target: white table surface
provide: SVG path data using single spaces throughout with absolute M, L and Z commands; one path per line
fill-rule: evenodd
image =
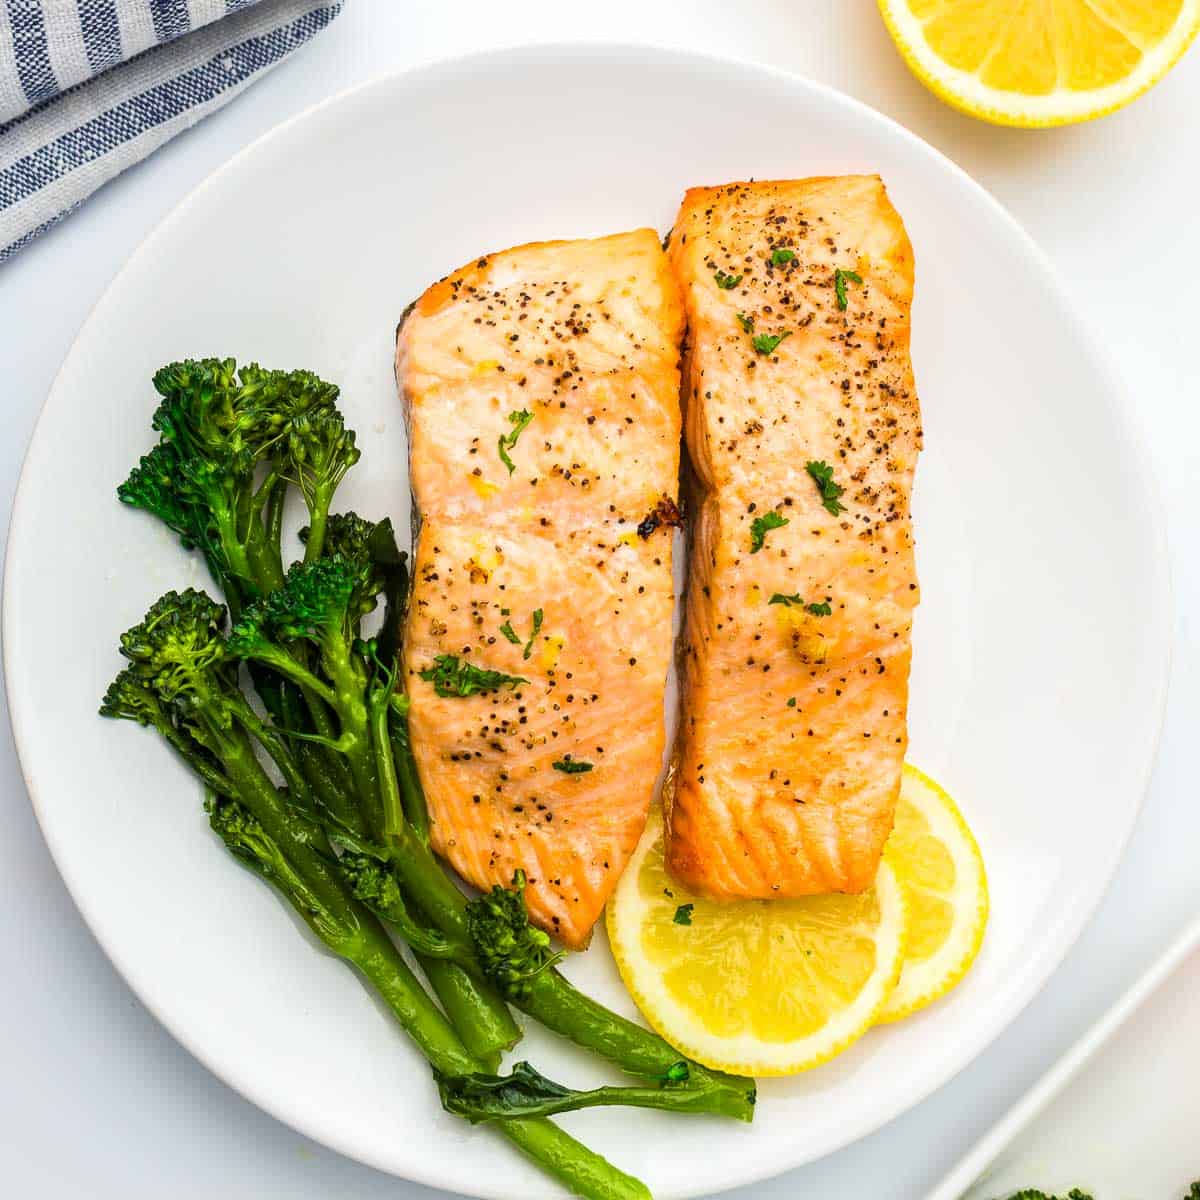
M 304 107 L 371 76 L 466 51 L 533 41 L 633 40 L 760 60 L 831 84 L 891 115 L 945 152 L 995 193 L 1050 253 L 1085 313 L 1116 354 L 1148 437 L 1170 527 L 1177 604 L 1175 670 L 1159 765 L 1129 852 L 1104 905 L 1046 990 L 993 1047 L 930 1100 L 867 1140 L 817 1164 L 730 1198 L 845 1197 L 849 1200 L 918 1200 L 970 1144 L 1132 980 L 1200 907 L 1200 812 L 1195 775 L 1195 744 L 1200 713 L 1200 514 L 1197 509 L 1200 457 L 1200 155 L 1200 49 L 1134 107 L 1098 123 L 1042 133 L 992 128 L 950 111 L 915 82 L 892 49 L 871 0 L 729 0 L 480 3 L 472 0 L 352 0 L 326 33 L 238 100 L 113 183 L 0 271 L 0 493 L 4 527 L 28 436 L 60 363 L 90 307 L 136 245 L 195 184 L 251 140 Z M 5 720 L 0 731 L 0 1192 L 33 1200 L 248 1197 L 429 1199 L 439 1194 L 394 1180 L 314 1145 L 246 1103 L 191 1058 L 139 1004 L 92 940 L 54 870 L 29 807 Z M 1037 601 L 1013 581 L 1014 620 L 1036 620 Z M 1013 487 L 1038 486 L 1013 464 Z M 1096 745 L 1095 754 L 1120 755 L 1121 746 Z

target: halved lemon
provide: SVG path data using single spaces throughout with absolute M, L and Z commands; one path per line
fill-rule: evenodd
M 904 965 L 897 985 L 877 1018 L 880 1023 L 900 1020 L 943 996 L 960 982 L 978 955 L 990 911 L 986 875 L 978 844 L 950 796 L 928 776 L 905 764 L 894 829 L 885 848 L 885 858 L 899 878 L 908 899 L 910 918 Z
M 647 1020 L 680 1051 L 711 1068 L 758 1076 L 797 1074 L 842 1052 L 873 1025 L 898 980 L 904 957 L 908 913 L 906 896 L 889 862 L 883 861 L 874 888 L 856 897 L 836 894 L 784 900 L 717 903 L 688 892 L 665 873 L 663 818 L 655 811 L 607 909 L 607 929 L 622 979 Z
M 1200 0 L 879 0 L 880 11 L 900 52 L 917 77 L 943 100 L 970 114 L 995 123 L 1027 127 L 1044 127 L 1078 122 L 1104 115 L 1132 101 L 1160 80 L 1180 58 L 1200 29 Z

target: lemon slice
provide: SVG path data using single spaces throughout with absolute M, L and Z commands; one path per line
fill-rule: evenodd
M 918 78 L 945 101 L 974 116 L 1000 124 L 1034 127 L 1068 124 L 1098 117 L 1125 105 L 1157 83 L 1181 57 L 1200 28 L 1200 0 L 976 0 L 879 0 L 880 11 L 900 52 Z
M 655 811 L 607 909 L 607 927 L 616 962 L 628 990 L 651 1025 L 683 1053 L 712 1068 L 758 1076 L 793 1074 L 814 1067 L 846 1049 L 872 1026 L 898 979 L 904 956 L 907 921 L 907 898 L 890 864 L 882 862 L 874 888 L 858 896 L 832 894 L 799 899 L 716 903 L 686 891 L 665 872 L 663 818 Z
M 899 981 L 877 1020 L 887 1023 L 905 1017 L 943 996 L 959 982 L 975 960 L 983 940 L 989 909 L 986 873 L 978 845 L 950 796 L 927 776 L 905 764 L 893 832 L 885 848 L 885 858 L 899 878 L 908 898 L 910 917 L 904 965 Z

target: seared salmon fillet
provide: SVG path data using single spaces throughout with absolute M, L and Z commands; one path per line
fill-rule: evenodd
M 641 230 L 596 240 L 533 244 L 482 257 L 431 287 L 407 314 L 398 333 L 397 376 L 407 406 L 413 491 L 420 515 L 403 664 L 412 703 L 410 737 L 431 813 L 433 845 L 465 879 L 482 888 L 512 883 L 516 869 L 525 871 L 530 917 L 570 947 L 583 947 L 643 829 L 664 754 L 664 690 L 672 651 L 672 543 L 680 448 L 679 361 L 684 316 L 676 285 L 654 230 Z
M 715 898 L 771 898 L 868 888 L 891 829 L 905 751 L 911 620 L 918 599 L 910 509 L 913 474 L 922 435 L 909 351 L 914 258 L 902 223 L 876 176 L 729 184 L 688 191 L 670 239 L 670 260 L 683 289 L 689 330 L 684 389 L 686 437 L 697 486 L 685 621 L 682 716 L 673 789 L 668 798 L 668 867 L 682 882 Z

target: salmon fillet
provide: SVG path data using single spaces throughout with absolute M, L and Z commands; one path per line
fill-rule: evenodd
M 768 898 L 864 889 L 871 884 L 892 822 L 905 750 L 911 619 L 918 597 L 909 507 L 913 474 L 922 434 L 909 352 L 914 257 L 902 223 L 877 177 L 845 177 L 736 184 L 688 191 L 670 240 L 670 259 L 682 288 L 690 333 L 684 385 L 686 435 L 697 487 L 685 621 L 682 721 L 668 815 L 668 866 L 679 880 L 715 898 Z
M 530 917 L 571 947 L 583 947 L 644 827 L 664 750 L 664 694 L 672 647 L 672 544 L 680 449 L 679 364 L 683 319 L 679 293 L 654 230 L 641 230 L 596 240 L 533 244 L 485 256 L 429 288 L 402 322 L 397 345 L 397 376 L 408 408 L 412 485 L 420 516 L 403 664 L 412 701 L 411 742 L 430 808 L 434 848 L 475 886 L 510 885 L 518 867 L 527 874 Z M 440 669 L 500 672 L 516 682 L 475 676 L 462 696 L 433 674 Z

